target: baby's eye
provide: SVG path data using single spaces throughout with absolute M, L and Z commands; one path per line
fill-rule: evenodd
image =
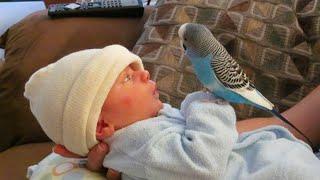
M 128 82 L 128 81 L 132 80 L 132 76 L 130 75 L 126 75 L 125 80 L 124 78 L 124 82 Z

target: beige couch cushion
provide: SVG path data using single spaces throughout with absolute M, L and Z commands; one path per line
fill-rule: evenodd
M 27 167 L 31 165 L 36 164 L 52 151 L 53 143 L 48 142 L 46 143 L 39 143 L 23 145 L 13 147 L 5 151 L 0 153 L 0 179 L 15 180 L 19 180 L 26 179 Z
M 0 58 L 0 71 L 1 71 L 4 61 L 5 60 Z

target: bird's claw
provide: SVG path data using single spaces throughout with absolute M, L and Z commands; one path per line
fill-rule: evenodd
M 228 103 L 229 102 L 225 100 L 220 98 L 216 98 L 214 101 L 216 104 L 221 105 L 227 105 Z
M 210 93 L 210 90 L 207 88 L 205 87 L 201 90 L 206 93 Z

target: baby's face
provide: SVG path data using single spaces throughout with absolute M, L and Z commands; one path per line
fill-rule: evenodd
M 159 94 L 156 88 L 155 82 L 150 80 L 150 76 L 148 71 L 142 70 L 134 70 L 130 65 L 124 69 L 117 79 L 110 91 L 104 104 L 102 110 L 102 114 L 104 118 L 105 123 L 110 123 L 114 126 L 115 130 L 125 127 L 133 123 L 138 121 L 156 116 L 159 111 L 163 106 L 162 102 L 159 99 Z

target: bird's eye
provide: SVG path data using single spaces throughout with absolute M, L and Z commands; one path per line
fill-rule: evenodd
M 187 41 L 187 38 L 184 38 L 184 41 Z

